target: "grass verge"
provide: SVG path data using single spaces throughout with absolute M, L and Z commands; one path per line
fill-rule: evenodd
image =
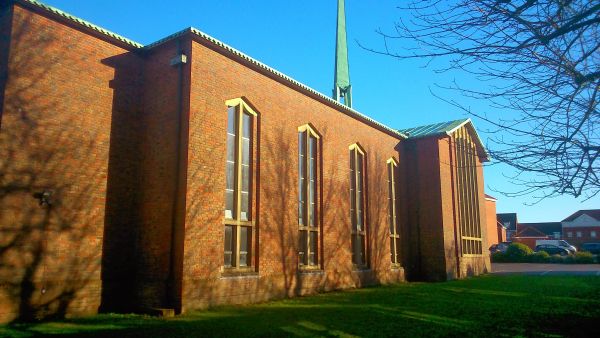
M 51 322 L 31 323 L 15 323 L 0 327 L 0 336 L 27 337 L 45 335 L 66 335 L 112 337 L 185 337 L 324 336 L 328 337 L 445 336 L 478 337 L 487 336 L 530 336 L 548 337 L 567 336 L 600 337 L 600 277 L 584 276 L 524 276 L 520 275 L 498 276 L 489 275 L 470 279 L 438 283 L 410 283 L 337 292 L 246 306 L 224 306 L 205 311 L 192 312 L 173 318 L 164 319 L 137 315 L 102 315 Z

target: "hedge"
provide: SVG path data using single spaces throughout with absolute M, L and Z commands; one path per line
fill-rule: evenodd
M 534 252 L 527 246 L 521 243 L 511 243 L 505 253 L 498 252 L 491 254 L 491 261 L 495 263 L 549 263 L 572 264 L 587 264 L 600 263 L 599 259 L 589 252 L 577 252 L 573 255 L 566 256 L 554 255 L 549 255 L 546 251 Z

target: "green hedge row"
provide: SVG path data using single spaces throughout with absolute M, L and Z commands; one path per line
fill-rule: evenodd
M 498 252 L 491 255 L 492 262 L 503 263 L 550 263 L 573 264 L 588 264 L 599 263 L 598 258 L 588 252 L 577 252 L 573 255 L 566 256 L 554 255 L 550 255 L 546 252 L 542 251 L 534 253 L 532 249 L 521 243 L 511 243 L 505 253 Z

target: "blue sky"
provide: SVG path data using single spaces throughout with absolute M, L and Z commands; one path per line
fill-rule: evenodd
M 336 6 L 337 0 L 305 0 L 301 1 L 279 0 L 181 0 L 177 1 L 137 0 L 120 1 L 112 0 L 43 0 L 48 4 L 140 43 L 148 44 L 191 25 L 260 61 L 329 96 L 333 86 Z M 401 61 L 369 52 L 359 47 L 357 42 L 376 49 L 384 47 L 382 41 L 375 32 L 379 28 L 390 33 L 401 14 L 397 7 L 401 0 L 346 0 L 347 23 L 351 82 L 353 86 L 353 103 L 355 109 L 391 127 L 398 129 L 467 117 L 463 112 L 433 96 L 431 90 L 442 96 L 456 100 L 479 112 L 488 112 L 495 116 L 499 114 L 482 102 L 464 99 L 456 94 L 436 89 L 435 84 L 447 85 L 453 81 L 472 86 L 486 86 L 459 72 L 439 74 L 431 67 L 426 68 L 423 61 Z M 546 199 L 532 206 L 526 205 L 536 201 L 532 196 L 513 198 L 506 197 L 496 191 L 516 191 L 518 187 L 511 185 L 504 176 L 513 174 L 511 168 L 495 164 L 484 167 L 486 192 L 498 198 L 498 212 L 518 212 L 520 222 L 559 221 L 579 209 L 600 208 L 600 196 L 586 201 L 569 197 Z M 485 124 L 474 119 L 484 143 L 487 137 Z

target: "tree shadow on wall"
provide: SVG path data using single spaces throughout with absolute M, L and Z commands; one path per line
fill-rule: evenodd
M 384 274 L 381 278 L 385 279 L 384 269 L 389 269 L 389 265 L 386 261 L 390 261 L 389 214 L 388 187 L 387 158 L 383 158 L 380 154 L 375 152 L 368 160 L 368 167 L 365 176 L 370 184 L 367 197 L 369 212 L 368 211 L 369 241 L 369 247 L 371 268 L 378 274 Z
M 298 254 L 298 221 L 297 216 L 298 200 L 292 196 L 298 196 L 297 184 L 297 162 L 298 146 L 290 140 L 284 128 L 278 128 L 266 137 L 263 148 L 267 151 L 263 160 L 262 177 L 264 192 L 262 206 L 265 210 L 261 225 L 261 242 L 268 259 L 274 255 L 278 256 L 279 267 L 273 269 L 274 273 L 280 269 L 282 274 L 283 292 L 285 296 L 292 296 L 294 292 L 293 288 L 297 280 Z M 269 247 L 269 243 L 277 243 L 274 248 Z
M 91 304 L 76 301 L 78 294 L 88 287 L 91 280 L 99 280 L 98 227 L 102 226 L 102 212 L 97 207 L 97 187 L 104 184 L 99 163 L 94 157 L 97 146 L 96 136 L 100 129 L 82 130 L 78 115 L 66 108 L 55 90 L 55 75 L 64 71 L 60 63 L 62 53 L 51 47 L 55 39 L 49 32 L 37 31 L 26 23 L 30 21 L 26 16 L 12 26 L 12 54 L 9 60 L 1 60 L 0 64 L 7 65 L 7 81 L 0 133 L 0 285 L 1 319 L 32 320 L 48 317 L 61 317 L 74 308 L 87 309 Z
M 224 175 L 226 167 L 225 148 L 226 150 L 225 137 L 222 138 L 223 148 L 208 146 L 204 140 L 212 138 L 204 129 L 198 126 L 190 125 L 189 139 L 191 145 L 196 142 L 203 144 L 201 148 L 189 147 L 187 182 L 188 182 L 185 236 L 185 241 L 180 249 L 184 254 L 183 261 L 183 281 L 182 300 L 187 303 L 186 308 L 199 308 L 223 303 L 220 295 L 238 291 L 218 289 L 222 286 L 217 282 L 222 273 L 212 267 L 222 267 L 224 263 L 224 228 L 223 224 L 225 204 L 225 191 L 226 183 Z M 223 123 L 221 132 L 219 136 L 225 135 L 227 123 Z M 200 117 L 196 120 L 191 116 L 190 124 L 199 123 Z M 205 161 L 208 159 L 222 159 L 218 161 Z M 209 196 L 219 196 L 216 201 Z M 257 135 L 261 127 L 257 124 Z M 258 199 L 254 202 L 258 205 Z

